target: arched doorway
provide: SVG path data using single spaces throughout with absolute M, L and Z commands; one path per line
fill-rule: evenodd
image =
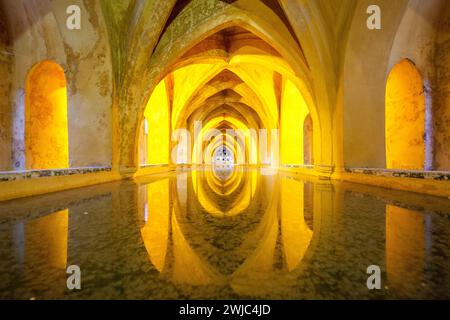
M 52 169 L 67 168 L 69 164 L 68 131 L 67 108 L 67 95 L 66 78 L 63 68 L 55 62 L 49 60 L 45 60 L 33 67 L 29 73 L 26 82 L 25 115 L 25 157 L 26 169 Z
M 422 77 L 413 63 L 409 59 L 404 59 L 394 66 L 389 75 L 386 86 L 386 104 L 385 113 L 386 125 L 385 129 L 386 149 L 386 165 L 388 169 L 423 170 L 425 163 L 426 146 L 425 115 L 425 96 Z
M 233 151 L 226 146 L 225 145 L 217 147 L 214 153 L 213 161 L 215 165 L 230 165 L 235 163 L 235 159 Z

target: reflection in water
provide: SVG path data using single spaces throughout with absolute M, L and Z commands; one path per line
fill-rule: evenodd
M 185 176 L 182 185 L 178 181 L 171 190 L 170 197 L 165 197 L 167 205 L 155 203 L 155 208 L 149 201 L 149 212 L 164 212 L 165 217 L 170 214 L 171 218 L 165 218 L 161 228 L 164 232 L 149 232 L 150 236 L 143 235 L 149 255 L 165 255 L 166 249 L 171 251 L 171 259 L 166 262 L 163 270 L 156 264 L 157 269 L 174 283 L 197 286 L 213 285 L 220 286 L 228 285 L 239 296 L 261 297 L 270 294 L 274 279 L 301 272 L 299 268 L 310 247 L 314 234 L 313 229 L 314 185 L 291 177 L 275 175 L 269 168 L 262 176 L 258 171 L 235 166 L 216 166 L 210 171 L 193 171 L 189 177 Z M 424 219 L 423 214 L 387 204 L 386 219 L 386 261 L 377 262 L 386 268 L 388 285 L 401 297 L 408 296 L 408 292 L 417 292 L 417 288 L 423 288 L 425 280 L 423 276 L 426 258 Z M 244 236 L 240 233 L 227 232 L 229 225 L 238 217 L 248 227 Z M 142 187 L 151 190 L 165 190 L 170 187 L 156 187 L 163 181 L 168 184 L 168 179 L 151 183 Z M 156 243 L 163 243 L 152 250 L 148 244 L 150 238 Z M 152 223 L 157 224 L 159 220 L 155 218 L 153 222 L 147 222 L 145 229 Z M 249 217 L 257 217 L 253 223 L 249 223 Z M 328 198 L 315 196 L 322 202 Z M 182 205 L 186 200 L 190 203 L 182 209 Z M 229 242 L 224 250 L 222 241 Z M 159 254 L 157 250 L 162 250 L 164 254 Z M 170 224 L 170 231 L 165 230 Z
M 425 238 L 426 232 L 425 217 L 418 212 L 405 209 L 392 205 L 388 205 L 386 209 L 386 252 L 388 279 L 391 287 L 403 292 L 407 286 L 419 288 L 425 279 L 423 278 L 426 258 L 426 251 Z M 408 275 L 408 279 L 405 279 L 405 275 Z
M 169 179 L 163 179 L 144 186 L 148 191 L 148 219 L 144 216 L 145 226 L 140 230 L 152 264 L 163 274 L 169 276 L 173 282 L 194 285 L 223 285 L 227 282 L 238 294 L 249 295 L 260 294 L 260 283 L 276 275 L 275 269 L 285 269 L 290 272 L 299 265 L 308 247 L 312 237 L 312 230 L 305 224 L 303 206 L 303 182 L 284 178 L 279 181 L 263 181 L 255 171 L 245 170 L 241 167 L 219 167 L 219 171 L 229 170 L 228 179 L 222 179 L 225 175 L 221 174 L 217 180 L 217 170 L 192 172 L 190 188 L 174 188 L 169 194 Z M 209 225 L 202 225 L 195 232 L 200 239 L 193 240 L 209 247 L 209 253 L 203 256 L 195 250 L 190 242 L 191 228 L 198 228 L 198 221 L 193 224 L 189 213 L 181 211 L 179 202 L 187 198 L 191 200 L 190 208 L 198 208 L 201 214 L 217 219 L 205 223 L 219 226 L 232 220 L 237 215 L 251 216 L 261 215 L 260 219 L 242 239 L 226 238 L 235 245 L 228 245 L 226 250 L 222 250 L 209 239 L 208 231 L 202 232 L 202 228 L 209 229 Z M 216 255 L 215 260 L 226 262 L 237 252 L 246 250 L 247 256 L 230 270 L 220 270 L 208 258 L 212 252 Z M 165 261 L 169 249 L 173 255 L 170 262 Z M 283 257 L 279 267 L 277 256 Z M 254 197 L 258 198 L 256 204 L 252 201 Z M 278 241 L 283 245 L 277 249 Z M 188 196 L 195 193 L 196 197 Z M 281 198 L 276 195 L 281 194 Z
M 169 185 L 169 179 L 164 179 L 148 185 L 147 188 L 147 199 L 146 210 L 144 218 L 146 224 L 141 230 L 142 237 L 146 248 L 149 254 L 150 260 L 160 273 L 164 268 L 167 251 L 169 234 L 170 217 L 169 196 L 170 192 Z
M 309 246 L 312 236 L 312 231 L 305 222 L 304 215 L 304 185 L 296 180 L 290 179 L 283 179 L 281 186 L 281 227 L 286 260 L 289 271 L 292 271 L 300 262 L 306 251 Z M 297 199 L 294 201 L 291 199 Z
M 14 228 L 12 233 L 14 248 L 13 260 L 16 263 L 15 268 L 20 270 L 18 278 L 9 280 L 20 283 L 29 280 L 33 283 L 61 294 L 65 291 L 66 282 L 64 278 L 66 274 L 68 250 L 68 210 L 64 210 L 46 215 L 41 218 L 31 220 L 17 223 Z M 15 270 L 11 268 L 7 272 Z M 2 241 L 2 245 L 7 244 Z
M 276 173 L 272 170 L 253 170 L 238 166 L 228 166 L 202 170 L 182 171 L 172 174 L 152 177 L 144 183 L 125 182 L 0 204 L 0 298 L 41 299 L 76 298 L 211 298 L 218 299 L 241 298 L 321 298 L 332 299 L 355 298 L 449 298 L 449 280 L 450 228 L 447 216 L 450 211 L 450 200 L 398 193 L 398 198 L 393 199 L 390 191 L 376 188 L 361 190 L 360 186 L 333 184 L 326 182 L 305 182 L 287 174 Z M 366 286 L 367 277 L 366 268 L 373 264 L 379 265 L 385 274 L 382 280 L 384 290 L 369 291 Z M 82 291 L 66 290 L 66 267 L 73 264 L 80 265 L 82 272 Z M 412 202 L 409 207 L 400 205 L 401 201 Z
M 214 164 L 212 168 L 212 171 L 214 175 L 217 179 L 225 182 L 226 181 L 229 179 L 235 170 L 233 169 L 235 169 L 234 165 L 228 164 L 221 165 L 219 164 Z
M 68 227 L 68 209 L 50 214 L 42 218 L 29 221 L 25 225 L 25 261 L 26 267 L 32 272 L 34 267 L 38 265 L 42 267 L 43 263 L 48 270 L 54 268 L 65 270 L 67 263 Z

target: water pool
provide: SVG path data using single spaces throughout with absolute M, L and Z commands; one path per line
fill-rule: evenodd
M 132 181 L 119 182 L 0 203 L 0 298 L 5 299 L 400 299 L 450 299 L 450 200 L 446 199 L 347 183 L 303 179 L 299 176 L 270 170 L 224 166 L 213 170 L 182 170 Z M 81 290 L 68 290 L 66 282 L 68 278 L 67 268 L 72 265 L 80 266 L 81 274 Z M 367 285 L 367 268 L 372 265 L 379 266 L 381 273 L 381 290 L 368 290 Z

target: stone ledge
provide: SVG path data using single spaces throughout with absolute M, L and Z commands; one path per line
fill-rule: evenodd
M 68 176 L 80 174 L 87 174 L 103 172 L 111 172 L 112 168 L 110 167 L 85 167 L 81 168 L 75 168 L 48 170 L 34 170 L 12 171 L 0 171 L 0 182 L 9 182 L 13 181 L 35 179 L 53 177 Z
M 171 166 L 168 164 L 158 164 L 154 165 L 150 164 L 145 164 L 147 165 L 139 165 L 139 169 L 152 168 L 169 167 Z
M 450 172 L 446 171 L 426 171 L 404 170 L 386 169 L 364 168 L 345 168 L 346 173 L 356 173 L 360 174 L 380 176 L 389 177 L 403 178 L 422 179 L 444 181 L 450 181 Z
M 283 164 L 285 165 L 281 165 L 281 167 L 286 168 L 298 168 L 309 169 L 313 169 L 316 167 L 313 165 L 306 165 L 290 164 Z

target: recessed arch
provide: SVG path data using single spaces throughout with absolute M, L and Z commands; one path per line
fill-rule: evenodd
M 313 165 L 314 163 L 314 155 L 313 142 L 314 142 L 313 135 L 314 137 L 313 121 L 311 115 L 312 114 L 308 114 L 305 119 L 303 125 L 303 148 L 304 164 L 307 165 Z
M 386 126 L 385 130 L 386 148 L 386 165 L 388 169 L 424 170 L 426 154 L 425 108 L 426 102 L 422 76 L 421 75 L 412 61 L 408 59 L 403 59 L 393 67 L 388 77 L 386 85 L 386 104 L 385 108 Z
M 68 135 L 67 102 L 67 84 L 64 69 L 58 64 L 50 60 L 44 60 L 33 67 L 29 72 L 27 76 L 25 88 L 25 161 L 26 169 L 59 169 L 69 167 L 69 148 Z

